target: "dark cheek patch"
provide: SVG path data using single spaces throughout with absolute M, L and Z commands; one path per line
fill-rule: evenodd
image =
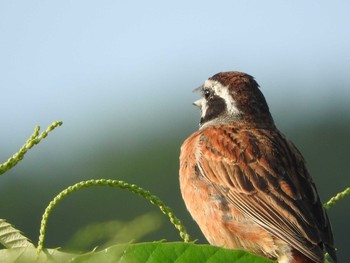
M 215 96 L 208 100 L 208 108 L 206 112 L 206 115 L 200 120 L 200 124 L 203 124 L 218 117 L 223 113 L 226 111 L 226 105 L 225 100 L 220 97 Z

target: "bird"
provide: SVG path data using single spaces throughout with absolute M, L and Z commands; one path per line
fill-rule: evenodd
M 201 114 L 198 130 L 188 137 L 181 146 L 179 176 L 181 194 L 187 209 L 210 244 L 219 247 L 244 250 L 283 263 L 323 263 L 325 258 L 324 253 L 327 252 L 335 263 L 337 259 L 332 230 L 328 216 L 321 202 L 314 182 L 307 169 L 303 156 L 293 143 L 287 139 L 283 133 L 278 130 L 272 117 L 267 103 L 259 85 L 253 77 L 243 72 L 231 71 L 218 73 L 206 80 L 203 85 L 195 90 L 201 94 L 201 98 L 192 104 L 200 108 Z

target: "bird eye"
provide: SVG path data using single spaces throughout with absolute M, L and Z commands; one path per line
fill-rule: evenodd
M 212 93 L 211 90 L 207 89 L 206 88 L 203 92 L 203 94 L 206 100 L 207 99 L 211 96 Z

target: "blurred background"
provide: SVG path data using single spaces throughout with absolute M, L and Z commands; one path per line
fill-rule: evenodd
M 324 202 L 350 184 L 350 168 L 350 22 L 348 1 L 215 1 L 93 1 L 1 1 L 0 6 L 0 97 L 1 101 L 0 162 L 4 162 L 17 151 L 33 131 L 35 124 L 45 129 L 52 121 L 62 120 L 64 124 L 28 153 L 20 164 L 0 178 L 0 218 L 6 219 L 37 243 L 41 215 L 52 198 L 66 187 L 79 181 L 94 178 L 122 179 L 146 188 L 166 202 L 184 222 L 193 238 L 200 243 L 206 242 L 186 210 L 180 195 L 178 180 L 178 159 L 180 147 L 185 138 L 198 129 L 199 111 L 190 104 L 199 97 L 191 91 L 216 72 L 234 70 L 247 72 L 256 78 L 267 100 L 278 127 L 296 144 L 303 154 Z M 151 211 L 150 229 L 161 227 L 139 240 L 148 241 L 166 239 L 170 241 L 180 240 L 178 234 L 157 209 L 144 200 L 122 190 L 101 188 L 89 188 L 74 194 L 60 204 L 49 219 L 46 247 L 70 247 L 70 240 L 77 230 L 90 224 L 116 220 L 129 225 Z M 340 261 L 350 263 L 349 238 L 350 206 L 347 198 L 329 211 L 333 227 Z

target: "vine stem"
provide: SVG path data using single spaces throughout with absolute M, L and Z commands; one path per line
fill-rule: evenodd
M 341 200 L 345 198 L 346 196 L 350 195 L 350 187 L 348 187 L 343 191 L 338 193 L 334 196 L 328 201 L 324 204 L 324 206 L 326 209 L 330 209 L 331 208 L 337 203 Z
M 64 198 L 68 195 L 80 189 L 95 186 L 103 186 L 116 187 L 127 190 L 136 194 L 148 200 L 152 204 L 158 206 L 162 213 L 168 216 L 169 220 L 175 227 L 179 232 L 181 238 L 186 242 L 190 242 L 190 237 L 185 228 L 183 224 L 174 214 L 171 208 L 165 205 L 157 196 L 153 195 L 148 191 L 134 184 L 130 184 L 126 182 L 120 180 L 102 179 L 90 179 L 92 180 L 83 181 L 70 186 L 62 191 L 50 202 L 42 216 L 39 235 L 39 239 L 37 247 L 37 253 L 39 253 L 43 250 L 43 246 L 45 237 L 48 219 L 52 211 L 57 204 Z
M 40 134 L 39 135 L 40 130 L 40 126 L 36 126 L 33 133 L 17 153 L 16 153 L 11 157 L 4 163 L 0 165 L 0 175 L 1 175 L 12 168 L 13 167 L 24 158 L 24 156 L 27 152 L 29 150 L 35 145 L 39 143 L 42 139 L 46 138 L 48 134 L 56 128 L 62 125 L 62 121 L 55 121 L 44 131 Z

